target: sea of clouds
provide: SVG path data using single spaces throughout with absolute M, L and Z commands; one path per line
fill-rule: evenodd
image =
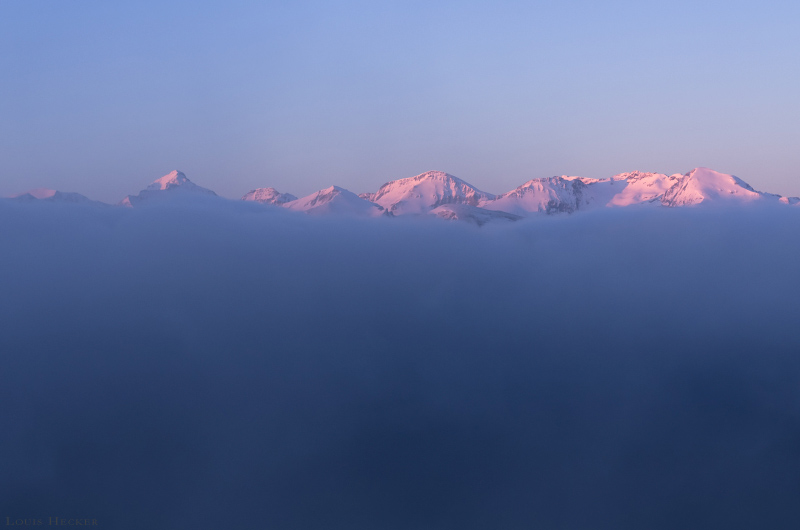
M 53 516 L 95 518 L 103 528 L 428 529 L 739 529 L 800 527 L 800 214 L 796 209 L 667 209 L 599 212 L 481 227 L 432 219 L 379 219 L 319 218 L 254 204 L 198 200 L 133 209 L 88 205 L 0 202 L 0 521 Z

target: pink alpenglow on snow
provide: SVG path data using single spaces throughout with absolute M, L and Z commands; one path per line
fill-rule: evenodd
M 487 222 L 506 221 L 543 215 L 567 214 L 609 208 L 630 208 L 744 206 L 754 204 L 800 207 L 800 197 L 786 197 L 758 191 L 738 177 L 701 167 L 682 175 L 635 171 L 601 179 L 565 175 L 546 178 L 535 178 L 508 192 L 498 195 L 487 193 L 452 175 L 439 171 L 432 171 L 386 183 L 375 192 L 357 195 L 339 186 L 333 186 L 299 199 L 293 195 L 268 187 L 254 189 L 243 195 L 242 200 L 283 207 L 316 215 L 345 214 L 364 217 L 433 215 L 442 218 L 481 225 Z M 205 200 L 209 197 L 220 199 L 212 190 L 196 185 L 180 171 L 173 171 L 151 183 L 138 194 L 125 197 L 118 205 L 132 207 L 146 201 L 156 200 L 161 202 Z M 97 203 L 82 195 L 41 188 L 6 199 L 24 202 Z
M 186 176 L 185 174 L 174 169 L 173 171 L 158 179 L 149 185 L 148 185 L 146 189 L 151 190 L 165 190 L 187 184 L 193 184 Z
M 800 199 L 794 198 L 783 198 L 777 195 L 757 191 L 738 177 L 721 173 L 705 168 L 697 168 L 684 175 L 639 172 L 623 173 L 608 179 L 593 179 L 565 176 L 531 180 L 518 188 L 491 200 L 481 201 L 480 206 L 487 209 L 504 211 L 521 215 L 569 213 L 607 207 L 681 207 L 703 205 L 738 205 L 758 202 L 796 204 Z
M 426 214 L 431 210 L 443 204 L 466 204 L 477 206 L 482 200 L 493 199 L 494 195 L 481 191 L 462 180 L 449 174 L 439 171 L 430 171 L 413 177 L 401 179 L 389 182 L 380 187 L 376 193 L 366 193 L 359 196 L 385 208 L 394 215 L 413 214 Z
M 321 215 L 330 214 L 375 217 L 387 214 L 383 207 L 362 198 L 350 191 L 337 186 L 332 186 L 307 196 L 284 204 L 286 208 L 297 211 L 302 211 L 314 215 Z
M 716 202 L 729 200 L 746 203 L 767 198 L 778 198 L 777 196 L 756 191 L 748 184 L 737 177 L 717 172 L 707 168 L 696 168 L 678 179 L 676 183 L 665 192 L 662 203 L 667 206 L 682 206 L 693 205 L 707 202 Z
M 258 188 L 249 192 L 242 197 L 242 201 L 252 201 L 264 204 L 282 205 L 289 202 L 297 200 L 297 197 L 288 193 L 281 193 L 274 188 L 268 187 L 270 188 Z
M 591 196 L 587 191 L 587 186 L 581 178 L 552 177 L 550 178 L 533 179 L 513 190 L 497 197 L 484 200 L 479 203 L 482 208 L 506 212 L 522 216 L 538 213 L 552 214 L 562 212 L 569 213 L 584 209 L 590 204 Z
M 187 194 L 193 194 L 211 196 L 216 196 L 215 192 L 197 185 L 190 181 L 183 172 L 175 170 L 156 180 L 149 185 L 137 195 L 130 195 L 124 198 L 118 205 L 132 207 L 144 201 L 151 200 L 156 198 L 161 199 Z
M 607 206 L 622 207 L 657 201 L 673 186 L 679 181 L 679 175 L 668 176 L 664 174 L 634 171 L 630 173 L 625 173 L 614 176 L 609 182 L 611 189 L 615 183 L 619 183 L 623 186 L 621 192 L 618 185 L 613 191 L 617 192 L 608 201 L 604 201 Z

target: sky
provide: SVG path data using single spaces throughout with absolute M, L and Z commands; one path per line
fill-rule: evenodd
M 384 2 L 246 2 L 176 1 L 170 2 L 0 1 L 0 196 L 45 186 L 113 203 L 174 169 L 225 197 L 238 198 L 253 188 L 270 186 L 300 196 L 334 184 L 358 192 L 373 191 L 385 182 L 433 170 L 447 171 L 490 193 L 503 193 L 532 178 L 566 174 L 602 178 L 631 170 L 683 173 L 701 165 L 739 176 L 759 190 L 791 196 L 800 196 L 800 68 L 800 6 L 795 2 L 694 1 Z

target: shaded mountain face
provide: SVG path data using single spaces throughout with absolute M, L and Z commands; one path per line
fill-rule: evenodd
M 284 204 L 286 208 L 297 211 L 302 211 L 313 215 L 330 214 L 366 216 L 371 217 L 380 216 L 386 213 L 383 207 L 362 198 L 350 191 L 337 186 L 332 186 L 307 196 Z
M 97 201 L 94 201 L 81 194 L 72 192 L 65 192 L 44 188 L 39 188 L 11 197 L 11 199 L 23 202 L 42 201 L 66 203 L 95 203 L 102 204 Z
M 377 192 L 362 194 L 362 198 L 380 205 L 394 215 L 415 214 L 426 214 L 431 210 L 443 204 L 466 204 L 476 206 L 483 200 L 493 199 L 494 195 L 481 191 L 462 180 L 449 174 L 438 171 L 431 171 L 409 178 L 401 179 L 389 182 L 380 187 Z
M 216 193 L 209 189 L 197 185 L 188 179 L 184 173 L 175 170 L 158 179 L 157 179 L 143 190 L 137 195 L 128 195 L 118 204 L 122 206 L 132 207 L 142 202 L 157 198 L 162 199 L 178 196 L 190 196 L 193 194 L 200 196 L 217 196 Z
M 288 193 L 281 193 L 274 188 L 270 187 L 268 188 L 260 188 L 252 190 L 243 196 L 241 200 L 258 202 L 264 204 L 282 205 L 289 202 L 297 200 L 297 197 Z
M 466 204 L 444 204 L 433 209 L 429 213 L 445 220 L 462 221 L 481 226 L 490 222 L 494 223 L 499 222 L 508 222 L 522 219 L 522 217 L 502 211 L 489 210 L 482 208 Z

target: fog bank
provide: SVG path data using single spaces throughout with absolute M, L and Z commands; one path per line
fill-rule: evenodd
M 617 529 L 796 528 L 800 523 L 800 373 L 797 324 L 800 319 L 800 211 L 698 209 L 608 212 L 540 219 L 480 228 L 437 220 L 316 218 L 254 204 L 190 203 L 129 210 L 58 204 L 18 204 L 0 203 L 0 348 L 4 365 L 0 375 L 0 518 L 91 517 L 105 528 L 505 528 Z

